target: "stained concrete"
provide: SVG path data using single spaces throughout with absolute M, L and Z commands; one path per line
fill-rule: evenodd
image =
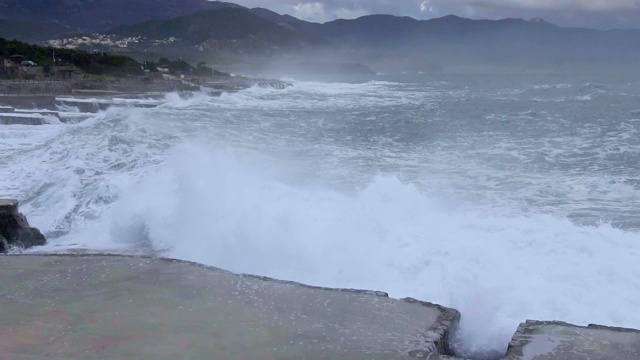
M 0 256 L 0 359 L 339 359 L 372 359 L 445 358 L 438 355 L 447 351 L 448 336 L 456 329 L 460 314 L 455 310 L 411 299 L 394 300 L 379 292 L 318 288 L 260 277 L 234 274 L 222 270 L 179 261 L 150 258 L 110 256 L 18 256 Z
M 507 360 L 608 360 L 612 359 L 619 360 L 640 360 L 640 331 L 631 329 L 617 328 L 593 325 L 587 327 L 577 326 L 561 322 L 528 321 L 520 325 L 509 346 L 507 354 Z

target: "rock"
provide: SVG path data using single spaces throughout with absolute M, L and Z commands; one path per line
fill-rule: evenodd
M 5 238 L 0 235 L 0 254 L 5 253 L 8 251 L 9 246 Z
M 5 240 L 0 242 L 0 253 L 6 252 L 9 246 L 16 246 L 24 248 L 28 248 L 34 246 L 40 246 L 45 244 L 46 240 L 44 236 L 37 228 L 30 227 L 26 217 L 18 211 L 18 200 L 4 200 L 0 199 L 0 238 Z
M 586 327 L 573 325 L 567 323 L 554 321 L 535 321 L 529 320 L 519 326 L 509 346 L 507 353 L 507 360 L 567 360 L 600 359 L 633 360 L 640 358 L 640 331 L 632 329 L 617 328 L 595 325 L 590 325 Z

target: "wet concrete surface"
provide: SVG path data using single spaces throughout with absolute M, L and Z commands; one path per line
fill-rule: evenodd
M 446 353 L 448 338 L 458 325 L 459 313 L 454 310 L 410 299 L 396 300 L 376 292 L 319 288 L 254 276 L 233 274 L 222 270 L 174 260 L 100 255 L 50 256 L 15 255 L 0 257 L 0 359 L 323 359 L 382 359 L 439 358 L 438 353 Z
M 592 325 L 585 327 L 572 325 L 562 322 L 528 321 L 520 325 L 509 346 L 507 360 L 640 360 L 640 331 L 636 330 Z

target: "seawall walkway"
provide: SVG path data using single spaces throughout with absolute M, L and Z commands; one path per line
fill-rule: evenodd
M 411 299 L 395 300 L 380 292 L 321 288 L 255 276 L 235 274 L 222 270 L 177 260 L 101 255 L 0 255 L 0 358 L 5 359 L 283 359 L 455 359 L 449 346 L 461 316 L 456 310 Z M 640 331 L 591 325 L 582 327 L 559 322 L 526 321 L 518 328 L 503 359 L 512 360 L 566 360 L 601 359 L 636 360 L 640 358 Z

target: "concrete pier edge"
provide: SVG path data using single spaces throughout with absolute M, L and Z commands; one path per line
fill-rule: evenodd
M 587 360 L 602 359 L 631 360 L 640 359 L 640 330 L 591 324 L 584 326 L 576 325 L 561 321 L 549 321 L 527 320 L 519 325 L 507 349 L 506 360 Z
M 547 321 L 527 320 L 519 325 L 510 343 L 503 359 L 508 360 L 564 360 L 605 359 L 634 360 L 640 358 L 640 330 L 591 324 L 587 326 L 579 326 L 560 321 Z M 407 358 L 457 360 L 451 347 L 451 342 L 455 335 L 461 315 L 457 310 L 412 298 L 390 299 L 386 292 L 344 288 L 335 288 L 307 285 L 293 281 L 281 280 L 259 275 L 236 273 L 223 269 L 185 260 L 147 256 L 108 254 L 21 254 L 0 256 L 0 266 L 4 259 L 46 259 L 72 259 L 85 260 L 85 265 L 92 265 L 85 259 L 115 259 L 148 260 L 163 268 L 162 263 L 187 265 L 188 268 L 200 269 L 241 279 L 262 283 L 276 284 L 314 291 L 319 290 L 335 294 L 354 294 L 373 298 L 378 297 L 385 300 L 425 306 L 425 311 L 439 310 L 438 318 L 419 334 L 409 336 L 402 344 L 396 344 L 404 349 Z M 0 282 L 0 300 L 7 296 L 11 297 L 5 289 L 4 294 Z M 0 320 L 0 333 L 5 325 Z M 350 305 L 356 310 L 359 305 Z
M 183 275 L 190 287 L 195 283 L 202 287 L 212 285 L 218 293 L 229 294 L 229 282 L 250 283 L 251 290 L 245 295 L 231 295 L 241 297 L 236 306 L 242 307 L 245 301 L 254 302 L 261 309 L 276 297 L 284 296 L 292 304 L 285 305 L 285 313 L 292 311 L 294 315 L 320 320 L 319 324 L 347 321 L 345 327 L 340 327 L 339 335 L 334 334 L 323 340 L 323 336 L 317 339 L 306 339 L 310 342 L 335 341 L 335 336 L 369 334 L 369 339 L 379 339 L 388 345 L 382 345 L 376 341 L 366 340 L 368 335 L 355 342 L 368 345 L 358 351 L 358 345 L 341 344 L 330 342 L 326 344 L 344 348 L 346 358 L 356 358 L 379 359 L 414 358 L 445 359 L 449 353 L 449 340 L 460 319 L 460 313 L 456 310 L 410 298 L 402 299 L 391 299 L 386 292 L 352 289 L 342 289 L 314 286 L 262 276 L 246 274 L 238 274 L 219 268 L 183 260 L 145 256 L 106 254 L 24 254 L 0 256 L 0 265 L 5 265 L 3 275 L 8 276 L 8 284 L 3 284 L 0 277 L 0 298 L 9 312 L 17 313 L 24 312 L 28 318 L 40 318 L 41 324 L 51 320 L 50 309 L 44 312 L 25 307 L 20 298 L 28 299 L 32 303 L 47 303 L 51 300 L 61 304 L 66 302 L 66 295 L 71 296 L 67 305 L 76 308 L 79 293 L 77 289 L 67 293 L 72 288 L 84 288 L 84 281 L 89 285 L 97 285 L 95 279 L 103 276 L 99 271 L 105 270 L 124 274 L 125 284 L 132 281 L 138 283 L 149 280 L 153 289 L 164 289 L 170 292 L 175 290 Z M 0 334 L 16 326 L 16 316 L 0 314 Z M 316 348 L 310 347 L 309 358 L 336 358 L 336 354 L 325 348 Z M 98 279 L 97 283 L 105 287 L 103 291 L 113 290 L 120 296 L 119 284 Z M 82 275 L 75 280 L 64 279 L 55 274 L 70 274 L 81 270 Z M 146 301 L 147 292 L 130 294 L 135 302 Z M 57 317 L 61 311 L 77 317 L 76 310 L 67 308 L 59 309 L 55 309 Z M 154 307 L 162 306 L 166 299 L 160 297 L 157 304 L 150 300 L 149 306 Z M 331 302 L 331 306 L 326 313 L 321 306 L 317 306 L 326 300 Z M 290 329 L 294 335 L 301 328 L 294 322 Z M 11 273 L 20 278 L 18 282 L 11 280 Z M 239 321 L 247 321 L 241 310 Z M 340 315 L 343 311 L 345 316 L 340 321 L 335 318 Z M 211 284 L 204 282 L 207 278 L 216 280 Z M 211 305 L 211 300 L 206 300 L 211 293 L 204 298 L 200 298 Z M 219 310 L 227 305 L 222 304 L 213 308 Z M 49 291 L 55 291 L 56 296 L 52 299 Z M 184 293 L 186 284 L 178 285 Z M 352 317 L 356 320 L 355 324 L 346 319 Z M 175 313 L 176 309 L 168 308 L 166 311 Z M 372 327 L 364 326 L 369 322 L 376 325 Z M 164 275 L 149 275 L 164 272 L 168 272 Z M 108 306 L 116 306 L 109 299 Z M 409 325 L 404 331 L 401 324 Z M 28 294 L 32 291 L 36 291 L 35 296 Z M 245 325 L 233 325 L 239 329 Z M 421 318 L 430 319 L 420 323 Z M 260 299 L 266 299 L 267 303 L 262 303 Z M 318 333 L 311 329 L 309 334 Z M 291 325 L 285 320 L 285 327 Z M 95 291 L 89 286 L 88 292 Z M 262 289 L 270 289 L 264 294 Z M 45 285 L 51 279 L 53 283 Z M 192 324 L 196 328 L 202 325 Z M 81 304 L 82 311 L 87 311 Z M 381 352 L 380 345 L 386 352 Z M 40 285 L 33 290 L 36 283 Z M 145 274 L 139 275 L 138 270 Z
M 461 319 L 461 315 L 458 310 L 440 305 L 408 297 L 400 300 L 412 303 L 419 304 L 423 306 L 438 308 L 442 312 L 430 330 L 423 334 L 425 343 L 430 345 L 428 347 L 430 353 L 435 353 L 445 355 L 453 355 L 452 342 L 458 329 L 459 323 Z M 409 354 L 414 357 L 421 358 L 428 353 L 420 353 L 420 349 Z

